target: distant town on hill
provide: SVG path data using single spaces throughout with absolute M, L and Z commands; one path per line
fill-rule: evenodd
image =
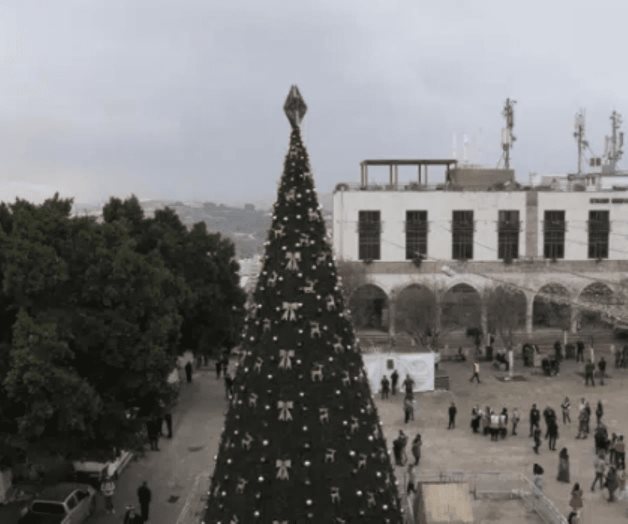
M 146 215 L 151 217 L 158 208 L 170 207 L 175 211 L 185 225 L 190 226 L 198 222 L 205 222 L 209 231 L 218 232 L 231 239 L 234 243 L 238 258 L 249 258 L 262 252 L 271 220 L 271 211 L 272 205 L 256 204 L 249 203 L 239 206 L 210 202 L 201 202 L 158 200 L 145 200 L 140 203 Z M 78 215 L 86 214 L 100 217 L 102 213 L 102 205 L 75 203 L 73 212 Z M 325 216 L 329 215 L 331 211 L 331 194 L 319 196 Z

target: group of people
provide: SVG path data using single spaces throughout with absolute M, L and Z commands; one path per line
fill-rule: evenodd
M 123 518 L 123 524 L 142 524 L 149 521 L 149 515 L 150 505 L 152 498 L 152 493 L 145 480 L 137 489 L 137 495 L 140 508 L 139 513 L 136 509 L 134 505 L 130 504 L 126 506 Z M 100 490 L 103 496 L 105 503 L 105 511 L 109 514 L 115 514 L 115 508 L 113 502 L 116 486 L 114 477 L 105 472 L 101 481 Z
M 483 409 L 478 405 L 472 407 L 471 418 L 471 426 L 473 433 L 480 433 L 486 436 L 490 436 L 492 441 L 506 438 L 509 432 L 509 422 L 512 426 L 512 435 L 517 435 L 517 427 L 520 420 L 520 416 L 517 408 L 514 408 L 511 415 L 505 407 L 500 411 L 495 410 L 488 406 Z M 451 418 L 451 410 L 450 412 L 450 420 Z
M 420 433 L 417 433 L 411 444 L 412 462 L 408 462 L 406 449 L 408 442 L 408 437 L 401 429 L 398 435 L 393 441 L 393 453 L 395 466 L 402 467 L 407 466 L 407 470 L 405 478 L 406 494 L 416 493 L 416 478 L 414 472 L 414 468 L 418 467 L 421 456 L 422 438 Z
M 403 404 L 404 418 L 404 422 L 407 423 L 414 420 L 414 390 L 415 382 L 409 374 L 407 374 L 402 384 L 402 386 L 405 392 Z M 394 369 L 389 380 L 387 376 L 383 375 L 380 384 L 380 392 L 382 400 L 388 399 L 390 394 L 396 397 L 398 390 L 399 375 L 396 369 Z

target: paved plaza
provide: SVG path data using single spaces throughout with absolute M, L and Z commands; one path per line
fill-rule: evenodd
M 545 470 L 545 493 L 564 514 L 568 515 L 570 492 L 574 482 L 579 482 L 585 491 L 582 523 L 600 524 L 627 521 L 628 501 L 607 503 L 607 491 L 591 493 L 589 488 L 593 480 L 594 441 L 592 436 L 585 440 L 576 440 L 578 404 L 581 397 L 586 397 L 594 410 L 598 400 L 602 400 L 605 408 L 604 420 L 609 431 L 628 436 L 628 400 L 626 392 L 628 385 L 628 370 L 616 370 L 611 366 L 607 372 L 611 377 L 604 386 L 585 387 L 583 378 L 578 374 L 582 365 L 571 361 L 564 362 L 558 377 L 546 377 L 521 366 L 521 361 L 516 361 L 516 373 L 521 373 L 527 380 L 519 382 L 501 382 L 496 376 L 504 376 L 487 363 L 481 363 L 481 384 L 469 383 L 472 372 L 470 362 L 445 362 L 440 365 L 450 375 L 450 390 L 416 394 L 415 421 L 405 425 L 403 421 L 402 395 L 384 401 L 376 400 L 389 445 L 402 428 L 411 440 L 417 432 L 421 433 L 423 442 L 420 470 L 429 471 L 463 470 L 469 472 L 517 472 L 532 478 L 532 464 L 537 461 Z M 472 433 L 470 426 L 470 412 L 475 403 L 497 409 L 507 407 L 510 413 L 515 406 L 520 410 L 521 419 L 519 435 L 494 442 L 488 437 Z M 532 439 L 528 438 L 528 411 L 534 401 L 541 411 L 548 405 L 554 408 L 560 420 L 557 452 L 548 451 L 547 441 L 543 441 L 539 456 L 532 451 Z M 556 482 L 558 466 L 558 451 L 566 446 L 570 455 L 571 483 L 567 484 Z M 572 424 L 567 426 L 562 425 L 560 405 L 565 396 L 570 396 Z M 458 407 L 456 430 L 447 430 L 447 409 L 452 399 Z M 499 504 L 491 504 L 495 511 L 499 511 Z M 540 425 L 544 433 L 545 427 L 543 419 Z M 593 415 L 592 426 L 596 423 Z
M 506 383 L 497 379 L 498 373 L 487 363 L 482 363 L 480 386 L 469 382 L 471 363 L 447 362 L 440 366 L 449 373 L 451 390 L 417 394 L 415 421 L 403 425 L 402 396 L 377 402 L 389 446 L 400 428 L 411 438 L 419 431 L 424 441 L 420 469 L 424 471 L 464 470 L 470 472 L 516 472 L 531 476 L 532 463 L 539 462 L 545 469 L 545 492 L 562 512 L 567 514 L 570 488 L 578 480 L 585 489 L 583 523 L 605 524 L 626 521 L 627 500 L 609 504 L 600 490 L 592 494 L 588 489 L 593 479 L 593 438 L 575 440 L 576 424 L 566 427 L 561 424 L 557 450 L 567 446 L 570 454 L 571 481 L 569 485 L 557 482 L 558 452 L 550 452 L 544 440 L 539 457 L 533 454 L 526 416 L 533 401 L 542 409 L 549 404 L 560 414 L 559 405 L 566 394 L 572 401 L 572 419 L 576 420 L 578 400 L 584 395 L 593 407 L 601 398 L 606 410 L 604 418 L 610 432 L 628 434 L 628 423 L 622 415 L 628 411 L 628 399 L 624 393 L 628 387 L 628 370 L 609 369 L 610 378 L 605 386 L 586 387 L 574 361 L 564 363 L 559 377 L 548 378 L 522 368 L 517 360 L 517 372 L 521 372 L 527 381 Z M 203 370 L 196 373 L 192 385 L 183 384 L 180 401 L 174 416 L 175 432 L 173 440 L 161 439 L 159 452 L 149 452 L 133 461 L 124 472 L 118 484 L 115 497 L 116 515 L 104 515 L 101 502 L 96 515 L 90 520 L 95 524 L 118 524 L 127 503 L 137 504 L 135 492 L 142 480 L 147 480 L 153 492 L 150 522 L 154 524 L 198 524 L 221 429 L 226 405 L 222 380 L 217 381 L 213 372 Z M 519 408 L 522 418 L 519 436 L 492 443 L 488 437 L 472 434 L 470 427 L 470 411 L 475 404 L 497 408 Z M 516 502 L 480 502 L 476 503 L 476 514 L 484 522 L 537 522 L 531 515 L 527 515 Z M 457 426 L 455 430 L 447 430 L 447 409 L 452 399 L 458 406 Z M 518 515 L 516 520 L 508 519 L 509 515 Z

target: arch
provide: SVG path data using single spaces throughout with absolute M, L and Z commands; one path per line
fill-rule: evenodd
M 503 338 L 506 334 L 525 327 L 526 323 L 527 298 L 524 292 L 511 286 L 498 285 L 485 293 L 484 301 L 486 306 L 488 328 L 489 332 L 501 334 Z
M 439 330 L 438 324 L 440 320 L 437 297 L 433 290 L 425 285 L 414 283 L 404 288 L 397 293 L 394 310 L 394 323 L 397 332 L 406 334 L 423 346 L 427 346 Z
M 614 292 L 611 287 L 601 282 L 593 282 L 582 289 L 579 295 L 579 317 L 580 327 L 584 329 L 607 326 L 611 312 L 610 309 L 615 304 L 617 299 Z
M 386 330 L 388 326 L 389 300 L 384 290 L 380 287 L 374 284 L 364 284 L 355 289 L 351 295 L 350 302 L 351 316 L 356 329 L 367 329 Z
M 465 283 L 458 283 L 449 288 L 444 294 L 442 300 L 441 320 L 443 327 L 470 329 L 481 329 L 481 318 L 482 302 L 480 294 L 478 290 L 469 284 Z
M 571 317 L 570 293 L 564 285 L 556 283 L 548 283 L 540 288 L 534 298 L 533 305 L 533 323 L 534 327 L 561 329 L 570 330 Z

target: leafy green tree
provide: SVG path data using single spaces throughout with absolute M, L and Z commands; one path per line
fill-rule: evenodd
M 261 274 L 254 296 L 254 304 L 245 329 L 242 358 L 239 364 L 212 480 L 204 522 L 242 523 L 351 522 L 386 524 L 401 524 L 401 512 L 393 473 L 360 353 L 356 344 L 352 327 L 344 312 L 344 302 L 312 179 L 307 154 L 295 119 Z

